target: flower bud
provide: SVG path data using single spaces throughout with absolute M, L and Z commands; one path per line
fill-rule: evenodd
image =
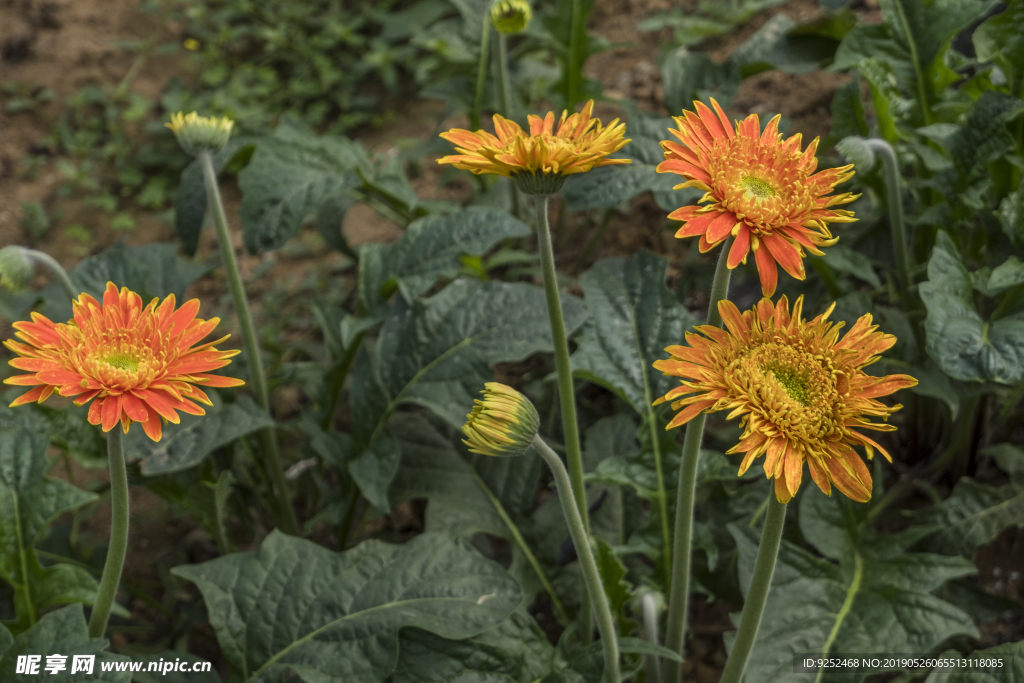
M 16 246 L 8 246 L 0 250 L 0 283 L 13 292 L 21 291 L 26 287 L 34 271 L 34 264 L 26 255 L 22 247 Z
M 530 23 L 532 16 L 532 11 L 529 4 L 523 0 L 503 0 L 494 4 L 491 9 L 491 21 L 496 30 L 503 34 L 516 34 L 524 30 Z
M 521 456 L 531 445 L 540 425 L 539 415 L 531 402 L 519 392 L 505 385 L 494 382 L 485 383 L 484 400 L 475 400 L 475 405 L 462 429 L 467 439 L 463 440 L 471 452 L 496 457 Z
M 187 115 L 180 112 L 171 116 L 171 122 L 164 125 L 173 131 L 181 147 L 192 156 L 197 156 L 204 151 L 216 152 L 222 149 L 228 141 L 233 125 L 233 121 L 226 117 L 222 118 L 212 117 L 200 117 L 195 111 Z

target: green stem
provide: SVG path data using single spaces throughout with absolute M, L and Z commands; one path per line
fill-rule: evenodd
M 880 157 L 883 163 L 883 177 L 885 183 L 896 265 L 902 291 L 903 304 L 906 310 L 912 310 L 912 300 L 909 292 L 912 285 L 910 256 L 907 247 L 906 230 L 902 206 L 898 163 L 894 150 L 886 141 L 879 139 L 868 139 L 865 144 Z
M 348 348 L 346 348 L 340 361 L 331 373 L 330 382 L 328 389 L 329 403 L 321 422 L 321 429 L 325 430 L 329 429 L 333 421 L 334 413 L 348 372 L 365 335 L 365 332 L 359 332 L 352 340 Z
M 582 63 L 577 63 L 577 55 L 580 50 L 579 40 L 583 31 L 583 13 L 580 0 L 573 0 L 568 61 L 567 88 L 565 110 L 573 111 L 579 98 L 580 79 L 582 71 Z
M 689 605 L 689 586 L 692 558 L 692 543 L 696 479 L 700 448 L 707 414 L 701 413 L 688 424 L 684 440 L 678 484 L 672 555 L 674 559 L 672 567 L 665 646 L 684 656 L 686 622 Z M 727 298 L 731 271 L 727 268 L 728 252 L 732 241 L 730 237 L 723 245 L 713 278 L 707 320 L 708 325 L 721 326 L 722 321 L 718 309 L 718 302 Z M 666 662 L 665 683 L 679 683 L 682 673 L 682 664 L 671 660 Z
M 129 522 L 129 502 L 128 485 L 121 427 L 118 423 L 109 433 L 107 441 L 111 488 L 111 530 L 106 559 L 97 592 L 88 627 L 90 638 L 102 638 L 105 632 L 109 616 L 121 576 L 127 549 Z
M 54 258 L 43 252 L 26 248 L 21 251 L 26 257 L 46 267 L 56 278 L 60 283 L 71 300 L 74 301 L 78 296 L 66 270 Z
M 559 457 L 540 437 L 536 436 L 533 441 L 533 445 L 552 471 L 556 487 L 573 543 L 576 549 L 590 601 L 595 610 L 605 662 L 603 683 L 620 683 L 618 646 L 612 614 L 603 586 L 590 542 L 589 533 L 573 500 L 571 483 L 567 472 Z
M 475 131 L 480 128 L 484 89 L 489 58 L 489 43 L 491 28 L 489 12 L 485 11 L 483 20 L 480 53 L 475 94 L 474 105 L 470 115 L 471 120 L 470 125 L 471 130 Z
M 747 661 L 755 640 L 768 594 L 781 542 L 786 513 L 786 504 L 778 502 L 773 489 L 769 494 L 769 503 L 753 574 L 742 612 L 739 626 L 732 650 L 727 660 L 720 683 L 740 683 Z
M 653 645 L 659 645 L 658 628 L 657 605 L 653 594 L 649 592 L 643 595 L 641 599 L 641 607 L 644 638 Z M 647 671 L 647 683 L 662 683 L 661 672 L 659 657 L 653 655 L 649 655 L 644 658 Z
M 257 402 L 270 415 L 269 392 L 259 347 L 238 265 L 232 245 L 223 204 L 216 178 L 211 152 L 203 151 L 199 156 L 203 170 L 207 196 L 211 204 L 222 258 L 236 313 L 238 317 L 250 370 L 250 377 Z M 276 502 L 278 523 L 286 533 L 299 536 L 299 526 L 288 495 L 288 490 L 280 460 L 276 435 L 272 427 L 260 431 L 265 461 L 264 466 L 276 489 Z
M 863 563 L 859 554 L 855 553 L 855 569 L 852 581 L 832 629 L 823 647 L 821 658 L 826 658 L 829 654 L 839 632 L 841 626 L 852 608 L 853 603 L 861 583 L 863 572 Z M 824 666 L 818 670 L 814 683 L 820 683 L 824 673 Z
M 545 293 L 554 349 L 563 431 L 572 495 L 586 531 L 590 529 L 581 449 L 568 345 L 558 286 L 550 228 L 548 219 L 549 195 L 534 195 L 536 201 L 537 237 L 541 260 Z M 589 643 L 592 629 L 592 615 L 591 606 L 587 600 L 583 600 L 580 612 L 580 637 L 583 644 Z
M 466 464 L 478 486 L 488 499 L 509 530 L 511 534 L 537 575 L 542 585 L 550 596 L 554 608 L 563 624 L 568 624 L 571 620 L 567 611 L 562 604 L 545 574 L 538 560 L 521 534 L 517 526 L 508 514 L 501 502 L 476 470 L 472 463 L 467 462 Z

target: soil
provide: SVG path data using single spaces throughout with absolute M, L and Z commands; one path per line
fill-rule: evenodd
M 133 209 L 136 227 L 126 234 L 111 229 L 98 211 L 84 205 L 80 198 L 60 198 L 56 192 L 63 180 L 55 159 L 41 153 L 37 142 L 49 134 L 65 100 L 87 85 L 118 85 L 131 70 L 137 56 L 119 46 L 116 41 L 146 39 L 159 33 L 163 40 L 180 40 L 180 28 L 141 11 L 138 0 L 0 0 L 0 82 L 16 82 L 53 90 L 57 98 L 29 113 L 10 114 L 0 109 L 0 245 L 29 242 L 21 223 L 23 202 L 41 202 L 55 221 L 45 238 L 31 245 L 56 257 L 66 268 L 123 236 L 130 245 L 174 240 L 173 228 L 165 213 Z M 218 553 L 208 533 L 144 486 L 132 486 L 132 528 L 125 582 L 129 593 L 122 601 L 132 612 L 130 629 L 113 624 L 113 649 L 123 651 L 187 645 L 195 655 L 214 661 L 225 675 L 227 670 L 208 625 L 185 633 L 182 615 L 202 611 L 196 593 L 169 576 L 168 569 L 176 564 L 205 561 Z M 692 10 L 697 0 L 598 0 L 588 28 L 615 46 L 587 61 L 586 75 L 601 81 L 609 98 L 631 97 L 644 109 L 665 114 L 659 64 L 662 47 L 671 40 L 670 28 L 654 34 L 637 31 L 637 21 L 677 6 Z M 637 198 L 628 215 L 613 211 L 603 238 L 588 254 L 583 249 L 599 222 L 581 215 L 560 223 L 556 234 L 560 269 L 574 276 L 601 257 L 627 255 L 644 246 L 681 264 L 689 246 L 666 231 L 664 212 L 649 199 Z M 831 125 L 829 107 L 834 91 L 847 81 L 842 74 L 815 72 L 800 75 L 766 72 L 744 81 L 728 112 L 737 119 L 753 112 L 781 112 L 806 139 L 827 135 Z M 312 232 L 299 237 L 306 247 L 253 257 L 243 252 L 237 219 L 240 194 L 232 181 L 224 182 L 224 196 L 244 275 L 266 267 L 261 278 L 251 280 L 253 300 L 259 299 L 263 287 L 290 286 L 311 269 L 345 269 L 348 260 L 337 254 L 323 255 Z M 716 681 L 726 656 L 721 635 L 732 627 L 727 616 L 736 606 L 696 598 L 692 620 L 694 632 L 687 661 L 687 680 L 703 683 Z M 466 125 L 465 118 L 442 120 L 444 110 L 437 102 L 414 101 L 386 128 L 362 131 L 358 137 L 369 149 L 395 152 L 401 141 L 428 139 L 441 126 Z M 980 555 L 980 581 L 988 590 L 1019 600 L 1024 592 L 1022 533 L 1009 532 Z M 779 11 L 800 22 L 818 14 L 818 0 L 794 0 L 759 14 L 729 34 L 698 47 L 719 61 Z M 397 240 L 402 229 L 362 204 L 349 211 L 341 228 L 352 245 Z M 156 99 L 171 78 L 183 74 L 181 55 L 148 57 L 131 82 L 131 90 Z M 472 189 L 463 180 L 440 187 L 440 169 L 428 158 L 412 181 L 419 197 L 459 201 L 468 197 Z M 367 524 L 365 533 L 386 532 L 396 539 L 422 531 L 423 505 L 405 505 Z M 82 544 L 104 544 L 109 526 L 109 505 L 101 501 L 80 514 Z M 1013 622 L 982 625 L 982 646 L 1022 636 L 1019 614 Z M 225 291 L 222 280 L 213 274 L 197 282 L 188 293 L 215 303 Z M 107 473 L 73 466 L 73 477 L 79 486 L 103 489 Z M 879 21 L 877 1 L 861 0 L 852 6 L 864 20 Z M 66 230 L 78 222 L 93 231 L 93 242 L 81 245 Z M 211 229 L 206 231 L 200 245 L 200 258 L 216 249 Z M 297 404 L 302 397 L 282 394 L 274 398 L 281 407 Z M 621 114 L 613 105 L 600 104 L 598 115 L 612 117 Z M 0 321 L 0 334 L 8 338 L 10 321 Z M 670 277 L 678 275 L 680 266 L 672 265 Z M 59 466 L 51 474 L 67 478 Z M 23 172 L 30 161 L 35 171 Z

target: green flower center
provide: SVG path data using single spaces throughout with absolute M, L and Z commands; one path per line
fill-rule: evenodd
M 789 397 L 794 400 L 805 406 L 809 405 L 808 387 L 805 378 L 788 368 L 777 366 L 771 366 L 766 369 L 772 372 L 775 380 L 784 390 Z
M 751 176 L 746 176 L 740 179 L 740 184 L 743 188 L 747 197 L 753 198 L 757 201 L 762 201 L 779 196 L 776 190 L 767 182 L 759 178 Z
M 109 365 L 116 368 L 132 372 L 136 372 L 139 367 L 138 361 L 134 358 L 125 354 L 113 354 L 103 359 L 104 362 Z

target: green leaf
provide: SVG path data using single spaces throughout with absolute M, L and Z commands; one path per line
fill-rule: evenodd
M 882 284 L 874 270 L 870 259 L 854 249 L 840 245 L 827 248 L 823 257 L 811 257 L 821 259 L 831 268 L 836 271 L 852 275 L 878 288 L 882 288 Z
M 412 628 L 403 630 L 401 635 L 399 662 L 392 679 L 394 683 L 447 683 L 457 681 L 464 683 L 532 683 L 550 671 L 555 655 L 555 651 L 533 617 L 523 608 L 519 608 L 506 620 L 471 639 L 460 641 L 445 639 L 426 631 Z
M 996 213 L 1005 234 L 1017 246 L 1024 246 L 1024 185 L 1021 185 L 1001 201 L 999 208 Z
M 646 415 L 652 402 L 678 385 L 678 381 L 654 369 L 653 362 L 665 357 L 665 347 L 683 342 L 685 332 L 697 322 L 664 284 L 667 261 L 642 249 L 628 259 L 612 258 L 599 261 L 579 278 L 590 316 L 582 332 L 578 347 L 572 358 L 575 375 L 606 387 L 627 402 L 641 415 Z
M 988 446 L 982 450 L 981 454 L 993 458 L 1002 470 L 1010 474 L 1015 486 L 1024 486 L 1024 449 L 1010 443 L 1001 443 Z
M 916 513 L 913 518 L 915 524 L 932 525 L 939 528 L 934 537 L 935 547 L 958 552 L 969 558 L 973 557 L 976 547 L 992 542 L 1003 529 L 1011 526 L 1024 527 L 1024 488 L 1017 484 L 994 487 L 983 485 L 969 477 L 962 477 L 956 484 L 950 497 L 939 504 Z
M 1024 263 L 1016 257 L 1011 255 L 1005 261 L 990 272 L 986 273 L 987 277 L 977 277 L 983 274 L 981 270 L 974 277 L 974 286 L 987 297 L 994 297 L 1011 288 L 1024 283 Z
M 64 597 L 70 600 L 91 601 L 87 588 L 84 592 L 74 587 L 83 585 L 79 574 L 60 569 L 42 570 L 33 550 L 49 523 L 60 514 L 80 507 L 96 499 L 96 495 L 78 489 L 68 482 L 46 476 L 48 440 L 42 434 L 22 428 L 0 428 L 0 575 L 14 588 L 18 614 L 16 626 L 19 630 L 31 625 L 40 609 L 54 605 Z M 62 588 L 53 582 L 55 577 L 69 579 L 67 595 L 61 595 Z
M 129 658 L 103 651 L 109 642 L 105 639 L 90 639 L 81 605 L 72 605 L 59 610 L 46 614 L 33 626 L 12 640 L 5 630 L 0 627 L 0 648 L 4 648 L 0 656 L 0 672 L 4 672 L 4 677 L 15 676 L 18 655 L 42 655 L 39 672 L 35 677 L 58 683 L 129 683 L 132 674 L 128 671 L 104 672 L 101 663 L 127 664 Z M 92 673 L 87 675 L 83 670 L 71 675 L 72 664 L 74 655 L 95 657 Z M 47 655 L 66 654 L 65 669 L 55 675 L 46 672 Z
M 960 176 L 963 187 L 989 175 L 988 163 L 1016 148 L 1016 141 L 1007 128 L 1007 124 L 1024 113 L 1024 100 L 997 91 L 986 91 L 978 99 L 957 131 L 949 137 L 948 147 L 956 172 Z
M 181 173 L 180 182 L 174 201 L 175 231 L 186 252 L 192 256 L 196 251 L 207 208 L 207 199 L 204 176 L 200 159 L 194 159 Z M 241 153 L 252 152 L 253 142 L 250 138 L 241 137 L 231 139 L 223 149 L 212 157 L 215 173 L 221 172 L 230 159 Z
M 974 652 L 967 656 L 968 659 L 999 659 L 1002 666 L 985 667 L 967 665 L 962 667 L 956 666 L 950 670 L 934 671 L 924 683 L 1014 683 L 1024 678 L 1024 640 L 1013 643 L 1007 643 L 991 648 Z M 964 656 L 957 652 L 946 652 L 941 657 L 959 659 Z
M 974 572 L 973 565 L 961 559 L 904 551 L 906 539 L 883 537 L 860 531 L 854 522 L 862 507 L 828 498 L 811 486 L 800 502 L 801 527 L 823 553 L 839 558 L 839 565 L 783 540 L 760 628 L 745 673 L 752 681 L 803 682 L 808 674 L 793 673 L 793 654 L 821 651 L 830 633 L 836 632 L 829 654 L 860 653 L 929 652 L 950 636 L 977 633 L 969 616 L 950 604 L 928 593 L 946 580 Z M 752 575 L 760 532 L 747 526 L 729 525 L 739 552 L 739 584 L 746 594 Z M 865 673 L 826 671 L 821 680 L 826 683 L 859 683 Z
M 369 449 L 379 439 L 389 418 L 400 405 L 412 403 L 428 408 L 454 426 L 461 426 L 482 386 L 494 376 L 489 366 L 494 363 L 519 361 L 535 352 L 550 352 L 552 344 L 543 290 L 528 285 L 473 281 L 461 278 L 425 302 L 410 306 L 403 297 L 393 305 L 381 330 L 372 364 L 357 362 L 351 400 L 353 408 L 353 438 L 358 454 L 349 466 L 352 472 L 363 467 L 362 461 L 374 457 Z M 565 298 L 562 305 L 569 334 L 584 321 L 583 305 L 575 299 Z M 391 481 L 380 479 L 375 490 L 384 491 Z
M 870 132 L 861 96 L 861 82 L 859 78 L 855 78 L 836 91 L 831 104 L 832 122 L 832 135 L 838 138 L 844 138 L 852 136 L 867 136 Z M 855 170 L 863 173 L 870 169 L 870 165 L 863 169 L 859 167 Z M 849 154 L 843 154 L 849 158 Z M 873 154 L 871 159 L 873 163 Z
M 341 137 L 317 137 L 279 129 L 277 135 L 260 140 L 249 164 L 239 175 L 239 185 L 243 195 L 240 214 L 246 248 L 250 253 L 278 249 L 297 233 L 306 218 L 316 213 L 323 204 L 363 184 L 355 169 L 369 170 L 369 159 L 360 144 Z
M 330 680 L 382 681 L 397 666 L 400 630 L 405 627 L 416 627 L 449 639 L 469 639 L 504 620 L 523 599 L 514 580 L 496 564 L 440 535 L 423 534 L 400 546 L 370 540 L 345 553 L 333 553 L 313 543 L 274 531 L 255 552 L 231 554 L 202 564 L 177 567 L 171 572 L 199 586 L 224 655 L 245 681 L 277 681 L 290 671 L 309 683 Z
M 376 311 L 386 304 L 385 286 L 397 287 L 409 301 L 425 292 L 440 276 L 453 277 L 458 273 L 462 254 L 482 255 L 503 239 L 529 236 L 530 228 L 507 213 L 496 209 L 479 207 L 470 207 L 454 214 L 421 218 L 410 224 L 400 239 L 392 244 L 367 244 L 360 247 L 359 300 L 361 310 Z
M 603 539 L 595 536 L 592 540 L 594 545 L 595 557 L 604 590 L 609 599 L 609 605 L 617 623 L 618 631 L 622 633 L 630 633 L 633 623 L 626 611 L 627 605 L 632 594 L 633 586 L 630 582 L 625 580 L 627 570 L 609 543 Z
M 812 31 L 811 25 L 799 25 L 783 13 L 777 13 L 756 32 L 730 54 L 729 61 L 736 65 L 744 77 L 775 68 L 788 73 L 804 73 L 814 70 L 834 56 L 841 35 L 833 37 Z M 836 25 L 835 32 L 846 33 Z M 826 33 L 828 27 L 823 27 Z
M 925 325 L 928 353 L 946 374 L 955 379 L 970 381 L 993 381 L 1012 384 L 1024 377 L 1024 315 L 1008 316 L 992 322 L 985 322 L 975 308 L 973 298 L 973 279 L 961 262 L 955 246 L 941 230 L 928 265 L 929 281 L 920 285 L 919 291 L 927 309 L 927 316 Z
M 978 60 L 995 62 L 1003 70 L 1011 89 L 1020 82 L 1024 61 L 1024 3 L 1020 0 L 1010 0 L 1008 6 L 1001 12 L 989 18 L 976 28 L 972 36 Z
M 215 412 L 211 410 L 204 416 L 181 415 L 181 422 L 177 425 L 169 424 L 164 427 L 163 436 L 159 442 L 153 442 L 141 429 L 131 430 L 126 438 L 126 452 L 130 457 L 140 459 L 143 475 L 150 476 L 179 471 L 193 467 L 201 462 L 210 453 L 242 437 L 262 429 L 273 427 L 274 421 L 248 396 L 240 396 L 237 401 Z
M 88 423 L 87 414 L 88 408 L 69 405 L 57 408 L 44 404 L 33 403 L 13 409 L 0 404 L 0 428 L 22 426 L 28 429 L 47 434 L 52 445 L 66 451 L 87 469 L 104 468 L 108 466 L 106 442 L 101 430 Z
M 707 104 L 712 96 L 724 107 L 728 106 L 738 90 L 741 80 L 739 67 L 729 59 L 723 65 L 713 61 L 704 53 L 692 53 L 683 48 L 678 48 L 666 56 L 662 66 L 662 75 L 665 97 L 665 105 L 670 114 L 679 115 L 683 110 L 691 109 L 694 100 L 701 100 Z

